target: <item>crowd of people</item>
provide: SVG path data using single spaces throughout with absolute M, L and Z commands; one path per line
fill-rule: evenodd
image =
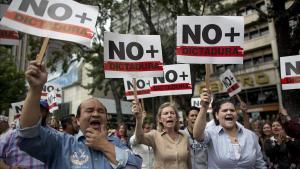
M 300 122 L 290 117 L 285 109 L 281 109 L 277 119 L 273 121 L 266 121 L 262 123 L 254 120 L 250 125 L 245 102 L 238 105 L 230 99 L 214 99 L 212 106 L 214 120 L 207 122 L 206 117 L 209 103 L 212 97 L 208 89 L 204 89 L 200 95 L 201 99 L 201 108 L 191 107 L 186 114 L 186 122 L 184 128 L 180 124 L 178 110 L 174 103 L 167 102 L 160 105 L 156 117 L 157 125 L 145 120 L 145 115 L 138 100 L 132 102 L 132 112 L 135 118 L 135 129 L 133 133 L 128 132 L 126 122 L 119 123 L 116 129 L 108 129 L 107 109 L 98 99 L 92 98 L 85 100 L 79 105 L 76 114 L 64 116 L 58 123 L 54 117 L 48 123 L 49 107 L 45 100 L 40 100 L 40 94 L 43 86 L 47 80 L 47 73 L 44 67 L 33 60 L 25 73 L 30 86 L 22 111 L 17 124 L 9 126 L 7 117 L 0 116 L 0 169 L 51 169 L 70 168 L 107 169 L 111 168 L 160 169 L 247 169 L 251 168 L 260 169 L 300 169 Z M 238 122 L 238 113 L 241 109 L 245 120 Z

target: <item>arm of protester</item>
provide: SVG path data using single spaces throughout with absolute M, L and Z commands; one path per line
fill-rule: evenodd
M 240 104 L 240 108 L 243 114 L 243 119 L 244 127 L 248 129 L 250 129 L 249 114 L 248 116 L 247 110 L 248 108 L 246 103 L 242 101 Z
M 132 111 L 136 119 L 135 135 L 136 143 L 139 144 L 143 143 L 144 141 L 144 134 L 142 126 L 143 120 L 143 116 L 141 107 L 138 101 L 137 104 L 134 100 L 132 103 Z
M 36 61 L 31 61 L 25 73 L 25 76 L 29 84 L 29 88 L 26 99 L 25 98 L 24 104 L 22 110 L 22 114 L 20 118 L 20 127 L 22 128 L 31 127 L 37 124 L 41 116 L 39 102 L 41 94 L 42 89 L 44 85 L 47 81 L 47 73 L 45 67 Z
M 111 137 L 115 138 L 115 139 L 108 140 L 106 136 L 107 136 L 107 132 L 105 132 L 106 128 L 102 124 L 101 131 L 98 131 L 91 128 L 86 129 L 86 145 L 91 148 L 99 151 L 103 152 L 105 156 L 110 162 L 112 167 L 115 168 L 122 168 L 128 165 L 135 166 L 140 169 L 142 161 L 139 157 L 135 157 L 134 155 L 129 153 L 129 150 L 127 146 L 123 145 L 124 146 L 117 146 L 122 144 L 118 142 L 117 142 L 115 137 L 111 135 Z
M 193 134 L 196 140 L 200 142 L 204 140 L 204 132 L 206 125 L 206 116 L 210 101 L 211 97 L 210 95 L 210 91 L 208 89 L 204 88 L 203 90 L 202 88 L 202 92 L 200 96 L 201 100 L 200 105 L 201 103 L 201 108 L 196 120 L 195 123 L 193 130 Z

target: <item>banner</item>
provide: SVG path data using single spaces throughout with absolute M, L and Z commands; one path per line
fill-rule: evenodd
M 300 87 L 300 55 L 294 55 L 296 56 L 292 56 L 280 57 L 280 61 L 281 77 L 282 90 L 299 89 Z
M 177 16 L 177 46 L 176 50 L 177 60 L 178 63 L 218 64 L 243 64 L 243 57 L 244 51 L 243 47 L 244 39 L 244 16 Z
M 49 108 L 48 108 L 50 113 L 54 113 L 54 111 L 59 109 L 58 104 L 57 98 L 55 90 L 52 90 L 49 94 L 48 92 L 47 98 L 47 102 L 49 106 Z
M 58 86 L 60 85 L 53 83 L 49 83 L 49 82 L 45 84 L 42 91 L 41 98 L 43 100 L 47 100 L 49 93 L 53 91 L 56 93 L 56 99 L 58 103 L 62 103 L 62 90 L 61 86 Z
M 109 32 L 105 32 L 104 37 L 104 64 L 105 78 L 122 78 L 126 77 L 131 78 L 157 77 L 163 77 L 163 65 L 161 45 L 160 35 L 127 35 Z
M 0 25 L 0 45 L 19 45 L 20 41 L 19 40 L 19 36 L 18 32 L 8 28 Z M 4 14 L 8 7 L 8 5 L 0 4 L 0 22 Z
M 146 98 L 153 97 L 152 93 L 151 95 L 150 83 L 151 85 L 150 81 L 154 79 L 151 78 L 138 78 L 136 79 L 137 93 L 137 98 Z M 132 78 L 124 78 L 124 82 L 125 94 L 127 98 L 127 100 L 132 100 L 134 99 L 134 95 L 133 80 Z
M 152 82 L 151 80 L 151 93 L 156 96 L 177 95 L 188 94 L 192 94 L 192 88 L 190 70 L 190 65 L 188 64 L 177 64 L 173 65 L 165 65 L 164 68 L 164 77 L 154 77 Z
M 228 68 L 223 74 L 221 74 L 219 78 L 225 89 L 229 95 L 231 97 L 235 95 L 241 91 L 242 90 L 241 87 L 232 73 Z
M 21 114 L 24 103 L 24 101 L 20 101 L 22 102 L 11 103 L 13 114 Z
M 92 44 L 93 34 L 98 14 L 98 7 L 94 6 L 85 5 L 69 0 L 65 1 L 57 0 L 13 0 L 8 9 L 5 13 L 1 22 L 2 25 L 12 28 L 16 30 L 38 36 L 47 37 L 55 39 L 70 41 L 78 43 L 87 46 L 91 46 Z

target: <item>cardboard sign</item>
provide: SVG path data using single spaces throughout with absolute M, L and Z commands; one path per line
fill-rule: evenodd
M 177 19 L 177 49 L 176 47 L 177 61 L 179 63 L 187 63 L 210 64 L 243 64 L 243 55 L 244 51 L 243 47 L 244 39 L 244 18 L 241 16 L 178 16 Z
M 165 65 L 164 68 L 164 77 L 154 77 L 151 86 L 151 93 L 156 96 L 174 95 L 191 94 L 192 94 L 192 88 L 190 70 L 190 65 L 188 64 L 176 64 L 174 65 Z
M 241 87 L 232 73 L 228 68 L 223 74 L 221 74 L 219 78 L 225 89 L 229 95 L 231 97 L 235 95 L 241 91 Z
M 299 89 L 300 87 L 300 55 L 294 55 L 296 56 L 292 56 L 280 57 L 281 79 L 282 89 L 282 90 Z
M 122 78 L 126 77 L 131 78 L 157 77 L 163 77 L 163 66 L 161 45 L 160 36 L 158 35 L 127 35 L 108 32 L 105 32 L 104 37 L 104 62 L 105 78 Z
M 84 5 L 70 0 L 66 1 L 56 0 L 13 0 L 8 9 L 5 13 L 1 22 L 2 25 L 27 33 L 38 36 L 46 37 L 63 40 L 75 42 L 87 46 L 91 46 L 93 35 L 98 14 L 98 7 L 94 6 Z
M 151 82 L 152 78 L 138 78 L 137 80 L 136 78 L 137 92 L 137 98 L 146 98 L 153 97 L 152 93 L 151 95 L 150 83 L 151 85 L 150 80 Z M 132 100 L 134 99 L 134 95 L 133 80 L 130 78 L 124 78 L 124 82 L 125 94 L 127 98 L 127 100 Z
M 46 83 L 43 88 L 41 96 L 41 99 L 46 100 L 47 100 L 47 97 L 50 92 L 54 91 L 56 94 L 56 99 L 58 103 L 61 103 L 62 101 L 62 89 L 58 84 L 50 83 Z
M 22 102 L 11 103 L 13 113 L 16 114 L 21 114 L 24 103 L 24 101 L 20 101 Z
M 18 32 L 8 28 L 4 26 L 1 26 L 0 24 L 0 45 L 19 45 L 20 41 L 19 40 L 19 36 Z M 8 5 L 0 4 L 0 20 L 1 20 L 4 14 L 8 7 Z

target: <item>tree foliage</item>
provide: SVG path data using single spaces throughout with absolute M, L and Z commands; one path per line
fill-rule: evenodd
M 0 73 L 1 71 L 0 80 L 0 114 L 3 113 L 8 116 L 8 111 L 12 103 L 17 102 L 15 101 L 20 101 L 24 98 L 26 90 L 25 85 L 25 79 L 24 72 L 20 71 L 18 71 L 13 59 L 12 55 L 10 53 L 9 49 L 3 46 L 0 46 L 0 60 L 1 58 L 0 67 Z

